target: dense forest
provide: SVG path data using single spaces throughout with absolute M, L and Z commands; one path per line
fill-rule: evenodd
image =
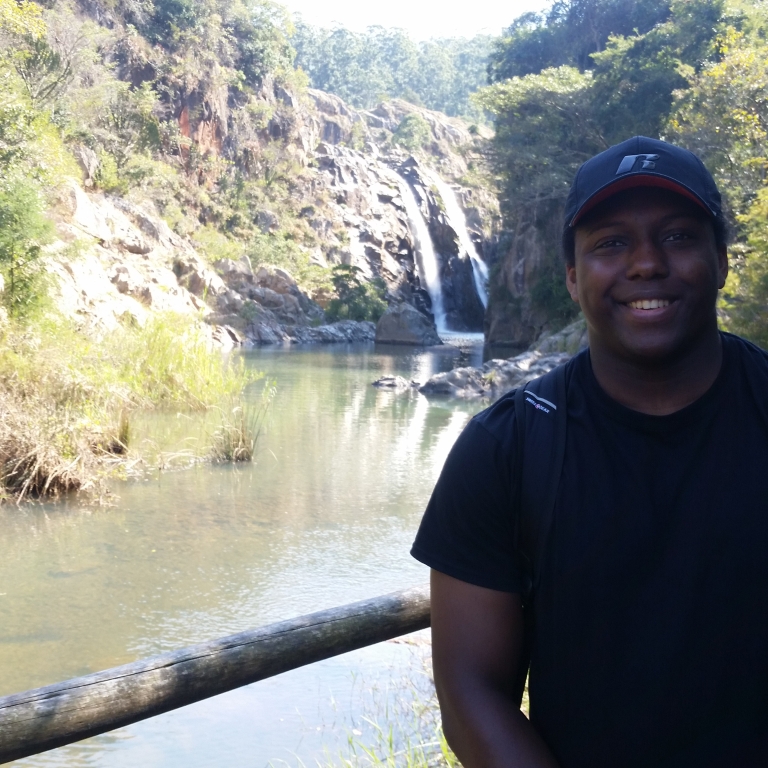
M 460 116 L 472 121 L 483 120 L 484 114 L 471 99 L 472 94 L 487 83 L 487 70 L 493 39 L 483 34 L 473 38 L 434 39 L 416 44 L 402 30 L 373 27 L 362 33 L 355 33 L 341 27 L 330 30 L 312 27 L 298 20 L 291 42 L 296 52 L 295 64 L 307 74 L 313 87 L 337 94 L 354 106 L 369 109 L 387 98 L 402 98 L 415 104 L 453 116 Z

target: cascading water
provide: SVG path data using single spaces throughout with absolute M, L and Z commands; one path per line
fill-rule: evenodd
M 415 237 L 416 264 L 421 278 L 430 297 L 436 327 L 438 332 L 445 332 L 447 329 L 438 259 L 434 249 L 428 226 L 412 188 L 405 180 L 401 180 L 400 188 L 407 215 Z
M 454 190 L 442 179 L 436 173 L 430 173 L 429 178 L 435 185 L 444 203 L 446 215 L 451 226 L 458 235 L 461 248 L 466 252 L 471 261 L 475 288 L 484 308 L 488 306 L 488 298 L 487 287 L 489 275 L 488 268 L 480 256 L 469 234 L 466 222 L 466 217 L 460 206 Z

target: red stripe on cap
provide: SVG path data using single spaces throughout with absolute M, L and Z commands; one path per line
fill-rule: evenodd
M 684 196 L 697 204 L 711 216 L 712 212 L 700 198 L 683 185 L 668 178 L 656 175 L 633 174 L 617 180 L 600 190 L 587 201 L 577 213 L 570 226 L 575 226 L 582 217 L 600 203 L 612 196 L 624 190 L 640 187 L 653 187 L 666 189 Z

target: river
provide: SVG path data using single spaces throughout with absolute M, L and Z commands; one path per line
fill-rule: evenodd
M 102 507 L 66 502 L 0 510 L 0 696 L 24 690 L 291 617 L 425 582 L 429 574 L 407 554 L 415 529 L 448 450 L 479 404 L 428 400 L 414 391 L 399 394 L 370 386 L 379 376 L 394 374 L 421 381 L 456 364 L 480 364 L 482 349 L 477 345 L 458 352 L 350 345 L 291 349 L 267 348 L 244 353 L 246 364 L 264 373 L 277 387 L 254 463 L 242 466 L 204 464 L 114 484 L 114 505 Z M 410 676 L 414 653 L 407 643 L 385 643 L 301 669 L 89 740 L 15 763 L 24 767 L 172 768 L 225 765 L 231 768 L 313 764 L 325 754 L 338 754 L 367 706 L 379 706 L 397 692 L 391 681 Z M 204 429 L 201 419 L 182 414 L 160 414 L 137 422 L 133 440 L 179 445 L 180 434 L 193 439 Z M 262 385 L 258 383 L 246 394 L 257 404 Z

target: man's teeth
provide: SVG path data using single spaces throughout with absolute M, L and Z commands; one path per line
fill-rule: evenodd
M 667 306 L 671 303 L 667 300 L 659 299 L 652 299 L 648 300 L 640 300 L 629 302 L 628 307 L 635 309 L 639 309 L 646 310 L 662 308 Z

